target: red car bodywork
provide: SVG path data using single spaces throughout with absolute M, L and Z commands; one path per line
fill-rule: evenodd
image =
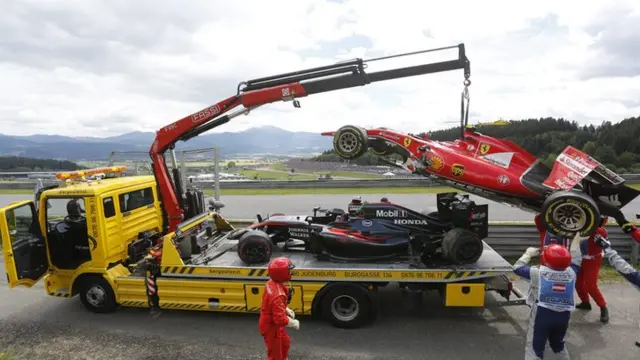
M 465 141 L 457 140 L 451 142 L 447 141 L 435 141 L 386 129 L 369 129 L 366 134 L 372 138 L 380 138 L 404 148 L 410 152 L 412 156 L 407 161 L 405 167 L 412 172 L 421 165 L 414 163 L 426 154 L 426 158 L 431 164 L 424 169 L 434 175 L 454 181 L 474 184 L 485 189 L 525 197 L 537 198 L 541 196 L 521 184 L 520 178 L 538 159 L 510 141 L 494 138 L 470 131 L 465 131 Z M 335 131 L 321 133 L 325 136 L 333 136 Z M 426 145 L 428 149 L 420 149 Z
M 399 149 L 405 162 L 393 164 L 412 172 L 434 177 L 438 181 L 459 189 L 496 201 L 510 204 L 535 213 L 539 212 L 543 202 L 551 193 L 562 190 L 569 191 L 580 184 L 582 180 L 597 173 L 595 194 L 615 194 L 615 202 L 607 201 L 606 196 L 596 196 L 595 200 L 605 215 L 612 216 L 621 221 L 626 221 L 619 210 L 639 195 L 638 191 L 623 185 L 623 179 L 586 154 L 568 145 L 557 159 L 552 169 L 540 163 L 537 158 L 511 141 L 484 135 L 472 128 L 464 129 L 461 138 L 454 141 L 437 141 L 384 128 L 366 129 L 368 145 L 385 143 Z M 323 136 L 340 136 L 337 131 L 322 132 Z M 339 143 L 339 139 L 334 138 L 334 151 Z

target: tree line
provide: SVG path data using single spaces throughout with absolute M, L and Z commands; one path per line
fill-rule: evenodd
M 0 171 L 5 172 L 23 172 L 46 171 L 67 171 L 83 169 L 84 168 L 73 162 L 64 160 L 44 159 L 29 158 L 23 157 L 10 156 L 8 157 L 0 157 Z
M 580 149 L 613 170 L 618 173 L 640 173 L 640 117 L 626 119 L 616 124 L 606 121 L 597 126 L 591 125 L 581 125 L 574 121 L 570 121 L 565 119 L 547 118 L 516 120 L 507 121 L 509 125 L 499 126 L 484 126 L 480 124 L 476 125 L 477 131 L 490 136 L 510 140 L 534 155 L 550 167 L 567 145 Z M 460 129 L 457 127 L 444 130 L 434 131 L 427 134 L 431 140 L 452 141 L 460 137 Z M 347 161 L 338 157 L 331 149 L 309 160 L 318 161 L 342 162 Z M 379 157 L 371 153 L 367 153 L 364 157 L 351 162 L 361 165 L 377 165 Z

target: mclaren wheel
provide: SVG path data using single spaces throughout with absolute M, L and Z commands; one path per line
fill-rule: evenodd
M 556 235 L 570 237 L 574 237 L 577 233 L 581 236 L 589 236 L 593 234 L 598 226 L 598 220 L 600 217 L 600 212 L 596 203 L 591 197 L 582 193 L 565 191 L 558 191 L 549 196 L 544 202 L 541 209 L 541 218 L 543 223 L 548 230 Z
M 356 126 L 346 125 L 339 129 L 334 136 L 333 141 L 333 148 L 336 154 L 342 158 L 347 159 L 352 159 L 359 158 L 367 152 L 367 143 L 368 137 L 365 129 Z
M 243 234 L 238 242 L 237 253 L 242 261 L 247 264 L 259 264 L 269 262 L 273 248 L 273 244 L 268 234 L 260 230 L 251 230 Z
M 472 264 L 478 261 L 482 254 L 484 246 L 480 238 L 473 232 L 469 230 L 461 228 L 454 228 L 446 233 L 442 242 L 442 253 L 446 260 L 456 265 L 461 265 Z

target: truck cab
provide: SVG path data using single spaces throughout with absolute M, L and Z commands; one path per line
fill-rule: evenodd
M 84 283 L 97 283 L 83 280 L 98 277 L 120 264 L 127 266 L 137 252 L 135 246 L 149 248 L 155 235 L 159 236 L 163 228 L 163 215 L 154 176 L 117 176 L 127 167 L 111 167 L 72 172 L 58 173 L 57 177 L 62 183 L 43 188 L 37 193 L 35 201 L 22 201 L 12 203 L 0 210 L 0 234 L 8 282 L 11 288 L 21 285 L 31 287 L 44 278 L 45 287 L 48 294 L 63 297 L 70 297 L 82 291 L 93 291 L 82 298 L 83 302 L 90 301 L 94 297 L 105 296 L 104 289 L 95 288 L 87 289 Z M 110 173 L 111 177 L 97 177 L 94 181 L 86 178 L 94 173 Z

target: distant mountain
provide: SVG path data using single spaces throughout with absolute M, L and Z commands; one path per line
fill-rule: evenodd
M 39 134 L 28 136 L 12 136 L 0 134 L 0 156 L 18 156 L 34 158 L 61 159 L 78 161 L 83 160 L 106 160 L 111 151 L 135 151 L 148 152 L 156 134 L 150 132 L 132 132 L 106 138 L 84 137 L 71 137 Z M 318 133 L 304 132 L 293 132 L 271 126 L 262 126 L 239 132 L 231 132 L 207 134 L 192 139 L 187 142 L 178 142 L 176 146 L 177 150 L 208 148 L 216 146 L 220 148 L 221 157 L 262 154 L 283 155 L 320 153 L 331 147 L 331 138 L 322 136 Z

